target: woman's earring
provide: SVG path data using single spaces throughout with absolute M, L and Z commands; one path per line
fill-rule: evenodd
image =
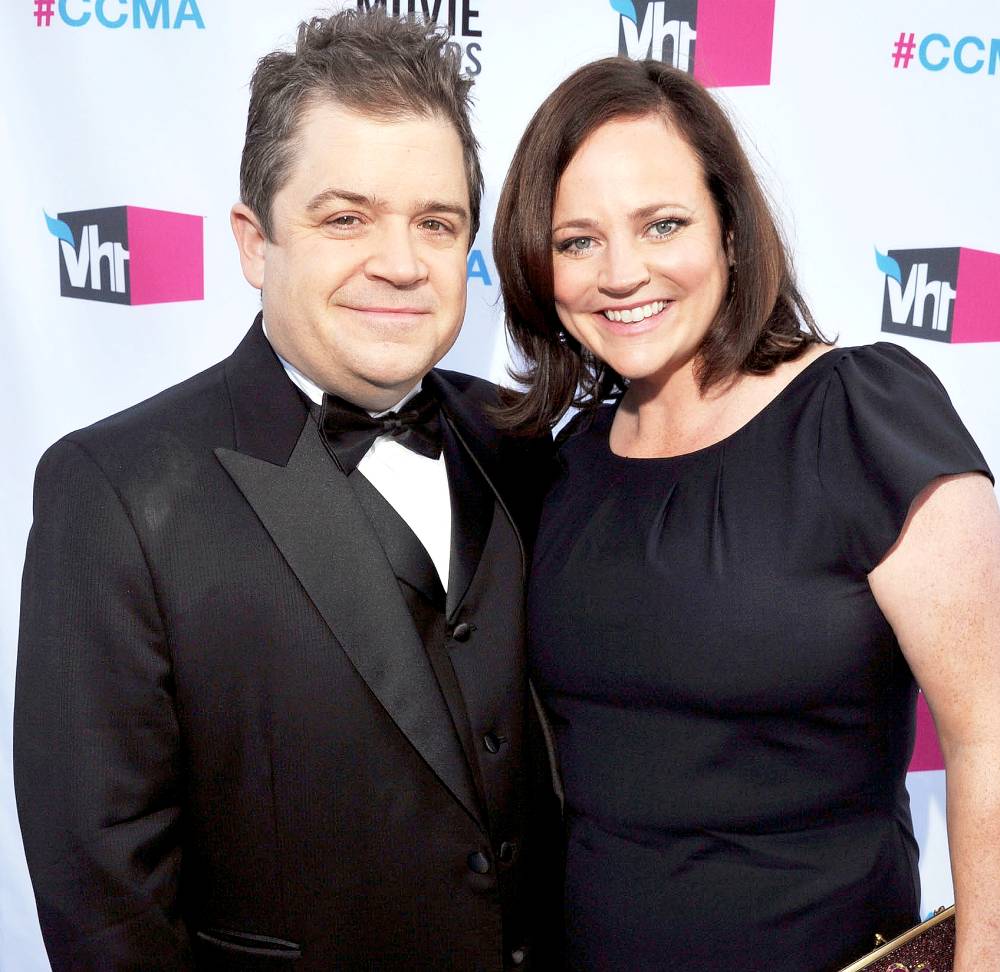
M 557 338 L 559 343 L 563 345 L 567 345 L 567 335 L 565 329 L 559 329 L 557 333 Z

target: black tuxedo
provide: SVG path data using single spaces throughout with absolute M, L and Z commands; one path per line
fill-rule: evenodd
M 540 725 L 527 697 L 523 652 L 524 528 L 536 513 L 533 469 L 547 446 L 508 440 L 491 429 L 483 410 L 494 389 L 478 379 L 435 370 L 424 381 L 441 401 L 454 524 L 448 595 L 437 604 L 407 572 L 370 503 L 327 456 L 316 425 L 263 335 L 258 321 L 231 358 L 150 400 L 59 441 L 39 464 L 24 581 L 15 709 L 15 778 L 20 819 L 46 947 L 55 969 L 279 969 L 322 970 L 554 968 L 547 939 L 557 935 L 560 840 Z

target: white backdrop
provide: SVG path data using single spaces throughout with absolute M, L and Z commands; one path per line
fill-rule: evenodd
M 257 56 L 292 41 L 298 20 L 330 7 L 264 0 L 5 0 L 0 11 L 1 177 L 8 187 L 0 255 L 7 379 L 1 386 L 3 535 L 0 584 L 0 967 L 11 972 L 47 970 L 21 850 L 10 772 L 11 718 L 21 564 L 28 529 L 33 468 L 45 447 L 61 435 L 148 396 L 228 354 L 251 322 L 259 300 L 242 278 L 228 225 L 228 209 L 236 197 L 248 82 Z M 483 227 L 476 245 L 467 324 L 445 365 L 502 380 L 507 358 L 489 243 L 493 209 L 515 142 L 537 104 L 568 72 L 586 60 L 618 53 L 619 36 L 656 44 L 689 15 L 696 45 L 719 71 L 760 64 L 763 43 L 766 77 L 716 91 L 735 117 L 779 211 L 796 256 L 801 282 L 820 324 L 847 345 L 886 339 L 903 344 L 936 370 L 994 469 L 1000 467 L 995 381 L 1000 371 L 999 293 L 1000 262 L 973 253 L 1000 254 L 1000 187 L 996 175 L 1000 136 L 1000 7 L 992 0 L 841 0 L 837 4 L 790 0 L 439 0 L 439 20 L 453 10 L 468 69 L 476 74 L 477 115 L 487 181 Z M 126 205 L 204 217 L 204 300 L 134 306 L 60 296 L 59 244 L 43 216 Z M 932 752 L 909 777 L 922 859 L 925 910 L 952 900 L 943 819 L 943 775 Z M 883 333 L 883 302 L 891 288 L 905 318 L 909 299 L 919 303 L 925 272 L 928 305 L 953 289 L 956 320 L 976 320 L 978 343 L 949 343 L 911 320 Z M 898 252 L 958 249 L 962 283 L 936 272 L 948 254 Z M 898 283 L 879 269 L 875 250 L 896 255 Z

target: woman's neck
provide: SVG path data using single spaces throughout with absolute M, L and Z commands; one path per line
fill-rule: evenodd
M 817 357 L 831 349 L 828 345 L 816 345 L 793 361 L 785 362 L 766 375 L 737 374 L 728 380 L 703 391 L 698 383 L 695 363 L 682 367 L 665 378 L 632 381 L 616 413 L 610 436 L 610 446 L 616 454 L 638 458 L 663 457 L 682 455 L 707 447 L 731 435 L 753 418 L 781 393 L 784 388 Z
M 731 409 L 734 389 L 741 384 L 741 375 L 721 386 L 715 386 L 703 392 L 697 380 L 693 364 L 689 364 L 670 375 L 666 380 L 640 380 L 631 383 L 617 411 L 611 434 L 611 445 L 614 452 L 634 457 L 666 456 L 683 454 L 703 447 L 722 437 L 716 433 L 727 411 Z

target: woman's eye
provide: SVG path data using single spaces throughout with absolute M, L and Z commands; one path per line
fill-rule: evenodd
M 666 236 L 675 231 L 680 224 L 678 220 L 674 219 L 666 219 L 655 222 L 650 228 L 654 236 Z
M 591 249 L 593 242 L 592 238 L 584 237 L 574 238 L 564 241 L 558 245 L 559 252 L 566 253 L 580 253 L 585 252 Z

